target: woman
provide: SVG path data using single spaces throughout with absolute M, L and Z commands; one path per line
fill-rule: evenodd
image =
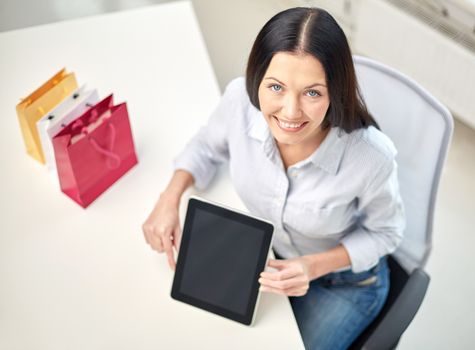
M 268 21 L 257 36 L 249 57 L 246 75 L 230 82 L 206 126 L 201 129 L 174 160 L 175 173 L 143 227 L 146 240 L 157 251 L 167 253 L 171 269 L 175 266 L 172 245 L 178 250 L 181 232 L 178 211 L 181 195 L 191 185 L 204 190 L 212 179 L 218 164 L 229 160 L 231 178 L 238 194 L 251 213 L 272 221 L 276 227 L 273 248 L 278 260 L 270 260 L 268 266 L 275 268 L 274 272 L 262 271 L 260 279 L 261 291 L 283 294 L 289 297 L 305 346 L 309 349 L 346 349 L 378 314 L 386 299 L 389 287 L 386 255 L 394 251 L 401 240 L 404 227 L 404 212 L 398 189 L 396 151 L 391 141 L 380 131 L 376 122 L 368 112 L 358 90 L 350 49 L 343 31 L 326 11 L 316 8 L 294 8 L 279 13 Z

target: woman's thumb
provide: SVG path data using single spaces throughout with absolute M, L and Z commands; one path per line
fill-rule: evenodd
M 179 250 L 180 245 L 181 241 L 181 230 L 180 225 L 177 225 L 175 229 L 174 230 L 174 235 L 173 233 L 174 239 L 174 246 L 176 251 L 178 252 Z
M 284 260 L 270 259 L 269 258 L 268 266 L 276 268 L 283 267 L 287 265 L 282 261 Z

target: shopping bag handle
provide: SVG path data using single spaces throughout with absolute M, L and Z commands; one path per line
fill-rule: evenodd
M 120 166 L 121 160 L 119 156 L 115 153 L 111 151 L 113 148 L 115 142 L 116 132 L 114 125 L 106 120 L 111 133 L 110 143 L 109 146 L 109 150 L 100 146 L 97 142 L 88 132 L 84 126 L 83 133 L 85 129 L 86 136 L 92 145 L 96 150 L 98 152 L 108 157 L 106 163 L 109 169 L 114 169 Z
M 87 129 L 87 126 L 80 120 L 76 120 L 72 126 L 72 129 L 77 129 L 75 128 L 81 127 L 81 133 L 83 133 L 95 149 L 98 152 L 108 157 L 106 163 L 108 168 L 113 169 L 119 167 L 121 163 L 121 159 L 116 153 L 112 152 L 113 147 L 115 142 L 116 135 L 116 131 L 114 125 L 109 122 L 108 118 L 104 119 L 110 130 L 111 135 L 108 149 L 100 146 L 97 142 L 91 135 Z

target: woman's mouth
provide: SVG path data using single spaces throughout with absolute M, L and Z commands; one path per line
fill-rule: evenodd
M 304 128 L 308 123 L 308 121 L 303 122 L 299 123 L 289 123 L 281 121 L 276 117 L 274 116 L 272 117 L 275 119 L 276 123 L 280 129 L 284 131 L 293 133 L 298 132 Z

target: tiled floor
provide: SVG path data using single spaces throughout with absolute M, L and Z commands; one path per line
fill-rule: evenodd
M 453 140 L 440 184 L 433 236 L 433 249 L 426 269 L 431 277 L 431 283 L 424 302 L 414 320 L 402 338 L 398 349 L 473 349 L 475 342 L 474 326 L 475 322 L 475 260 L 473 252 L 475 245 L 475 179 L 475 130 L 456 121 Z M 222 89 L 232 77 L 242 74 L 246 57 L 257 31 L 268 18 L 285 7 L 301 5 L 298 0 L 271 0 L 259 1 L 245 0 L 230 3 L 217 0 L 192 0 L 193 4 L 205 38 L 217 78 Z M 3 0 L 0 4 L 0 31 L 9 30 L 61 20 L 170 1 L 165 0 L 85 0 L 78 2 L 55 0 Z M 237 39 L 222 51 L 223 40 L 229 41 L 230 35 Z

